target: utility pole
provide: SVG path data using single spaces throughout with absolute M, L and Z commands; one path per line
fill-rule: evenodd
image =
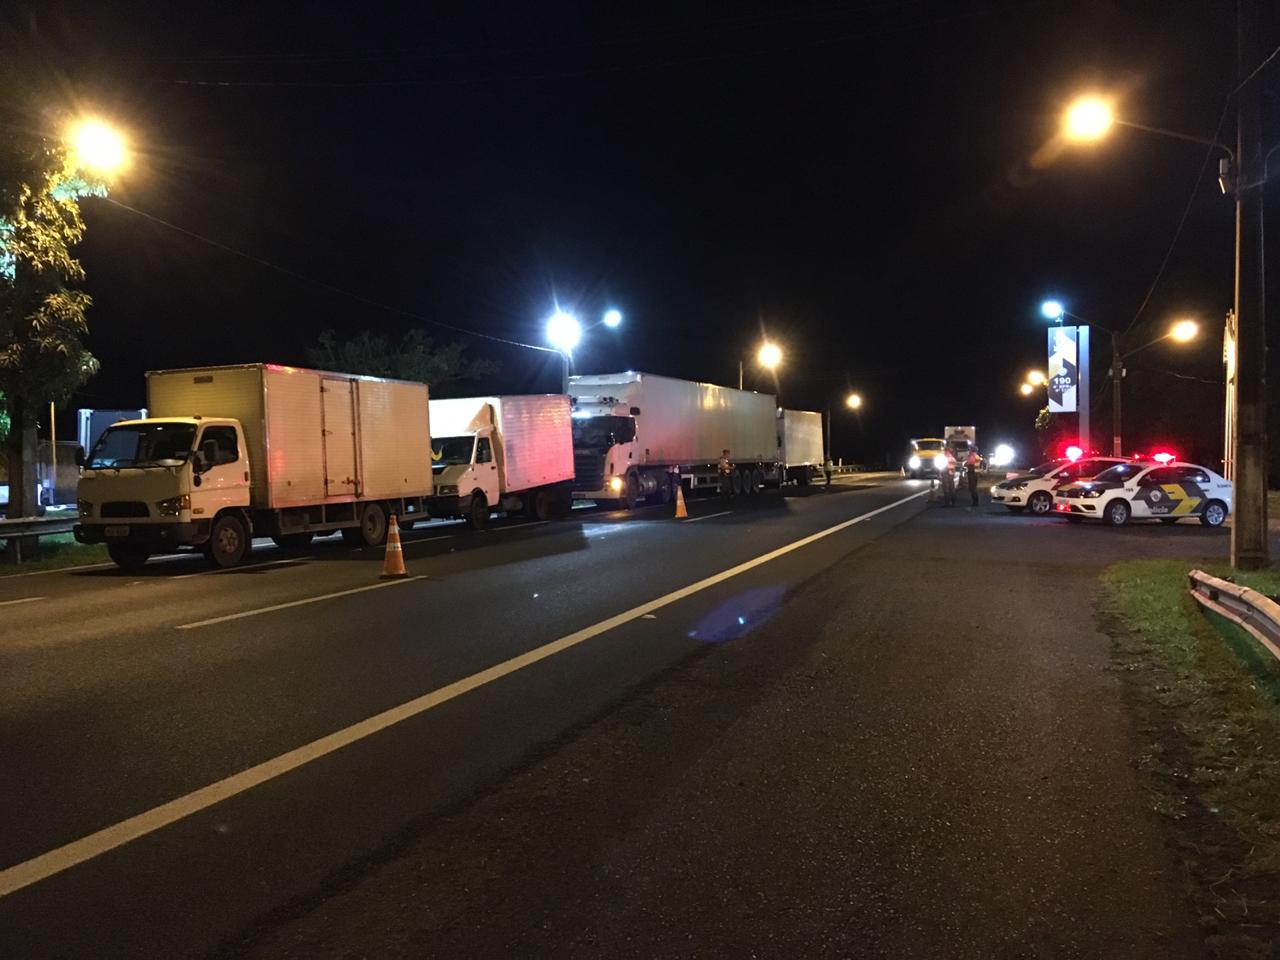
M 1237 55 L 1238 97 L 1235 290 L 1237 396 L 1234 411 L 1234 489 L 1231 555 L 1233 568 L 1249 570 L 1269 565 L 1267 506 L 1267 417 L 1265 299 L 1263 265 L 1263 176 L 1261 132 L 1262 88 L 1261 78 L 1249 76 L 1261 60 L 1258 48 L 1259 23 L 1257 0 L 1237 0 Z
M 1112 455 L 1116 457 L 1122 457 L 1122 414 L 1121 410 L 1122 398 L 1122 379 L 1125 373 L 1120 350 L 1119 334 L 1112 329 L 1111 334 L 1112 356 L 1112 364 L 1111 371 L 1113 399 L 1113 442 Z
M 1090 329 L 1089 325 L 1082 323 L 1077 328 L 1077 353 L 1078 375 L 1077 400 L 1078 404 L 1078 444 L 1087 456 L 1092 452 L 1090 437 Z

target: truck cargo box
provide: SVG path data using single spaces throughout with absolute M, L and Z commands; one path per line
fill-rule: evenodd
M 279 509 L 297 506 L 431 495 L 432 489 L 428 388 L 424 384 L 302 369 L 274 364 L 241 365 L 147 372 L 148 405 L 151 417 L 225 417 L 239 419 L 245 433 L 251 473 L 252 507 L 260 509 Z
M 496 426 L 501 441 L 497 444 L 503 491 L 513 493 L 572 480 L 574 475 L 574 464 L 569 397 L 562 395 L 520 395 L 434 400 L 430 401 L 432 432 L 436 438 L 472 435 L 486 427 Z
M 822 413 L 794 410 L 779 410 L 777 423 L 781 462 L 787 467 L 809 466 L 822 467 L 824 462 L 823 427 Z
M 634 407 L 636 428 L 634 465 L 713 463 L 727 447 L 734 462 L 775 462 L 779 456 L 775 422 L 776 402 L 772 395 L 630 371 L 624 373 L 571 376 L 570 389 L 580 411 L 597 414 L 615 411 L 628 415 Z

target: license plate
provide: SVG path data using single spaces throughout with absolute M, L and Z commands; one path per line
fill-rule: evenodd
M 106 526 L 104 530 L 104 535 L 109 538 L 126 538 L 129 534 L 129 527 L 125 525 Z

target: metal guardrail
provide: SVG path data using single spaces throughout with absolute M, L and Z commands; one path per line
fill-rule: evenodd
M 1276 659 L 1280 661 L 1280 604 L 1273 599 L 1252 589 L 1210 575 L 1198 570 L 1191 570 L 1188 576 L 1190 591 L 1195 600 L 1207 609 L 1239 625 L 1261 643 Z
M 70 532 L 78 522 L 78 516 L 73 513 L 65 516 L 9 519 L 0 520 L 0 541 L 13 537 L 50 535 Z

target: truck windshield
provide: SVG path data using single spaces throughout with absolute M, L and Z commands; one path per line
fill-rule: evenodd
M 460 437 L 432 438 L 432 459 L 433 469 L 438 471 L 449 465 L 470 464 L 472 460 L 472 456 L 475 440 L 475 436 L 458 436 Z
M 115 467 L 174 466 L 186 461 L 190 453 L 196 430 L 195 424 L 157 421 L 130 425 L 112 426 L 106 430 L 95 445 L 85 464 L 89 470 Z
M 604 448 L 620 443 L 630 442 L 635 439 L 635 419 L 628 416 L 605 415 L 594 417 L 573 419 L 572 424 L 572 439 L 574 448 Z
M 916 452 L 921 454 L 941 452 L 945 446 L 943 440 L 935 440 L 923 439 L 913 441 L 913 445 Z

